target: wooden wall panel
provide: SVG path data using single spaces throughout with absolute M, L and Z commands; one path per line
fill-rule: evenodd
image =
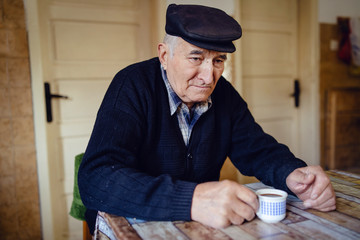
M 360 96 L 358 92 L 360 88 L 360 77 L 352 76 L 349 72 L 349 66 L 338 59 L 336 49 L 330 49 L 331 42 L 335 41 L 340 42 L 341 36 L 337 24 L 320 24 L 320 84 L 321 138 L 321 165 L 326 168 L 345 168 L 351 171 L 358 171 L 360 168 L 360 108 Z
M 360 167 L 360 98 L 360 88 L 351 88 L 349 89 L 334 89 L 329 91 L 327 102 L 326 134 L 325 153 L 328 166 L 331 169 L 347 169 L 355 167 Z

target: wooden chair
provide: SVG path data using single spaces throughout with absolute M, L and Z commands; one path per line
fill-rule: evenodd
M 92 240 L 92 235 L 90 233 L 89 228 L 86 221 L 83 221 L 83 240 Z
M 75 156 L 74 181 L 73 199 L 71 209 L 69 214 L 73 217 L 83 222 L 83 240 L 90 240 L 92 239 L 92 235 L 90 233 L 89 228 L 86 221 L 85 220 L 85 216 L 84 216 L 86 209 L 81 200 L 79 191 L 78 187 L 78 183 L 77 179 L 79 167 L 83 157 L 84 153 L 82 153 Z

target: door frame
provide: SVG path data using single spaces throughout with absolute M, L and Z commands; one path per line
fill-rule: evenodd
M 306 0 L 298 1 L 299 17 L 299 76 L 300 80 L 303 84 L 302 95 L 302 106 L 299 110 L 300 118 L 300 125 L 299 148 L 300 158 L 306 159 L 309 164 L 319 164 L 320 160 L 320 130 L 319 125 L 320 119 L 319 106 L 320 102 L 319 93 L 319 65 L 318 12 L 318 1 Z M 43 239 L 55 239 L 53 217 L 52 208 L 50 178 L 47 137 L 46 118 L 43 80 L 44 76 L 43 71 L 40 32 L 40 21 L 38 13 L 39 0 L 32 1 L 24 1 L 24 5 L 26 14 L 26 21 L 28 33 L 31 76 L 32 97 L 34 113 L 33 117 L 35 130 L 36 154 L 39 190 L 42 235 Z M 234 85 L 241 94 L 242 89 L 241 68 L 235 68 L 234 77 Z M 236 44 L 238 50 L 234 55 L 234 64 L 241 67 L 241 48 L 238 40 Z M 154 26 L 158 28 L 163 26 L 163 19 L 158 19 Z M 239 7 L 236 7 L 235 14 L 235 18 L 239 19 Z M 165 6 L 164 0 L 156 0 L 162 8 Z M 235 0 L 235 6 L 239 6 L 238 1 Z M 158 31 L 163 33 L 163 30 L 156 29 Z
M 319 76 L 320 66 L 320 44 L 319 33 L 318 10 L 318 0 L 298 0 L 299 27 L 298 46 L 298 75 L 300 83 L 301 92 L 299 114 L 299 139 L 298 143 L 299 155 L 297 156 L 307 162 L 308 165 L 320 165 L 320 153 L 321 149 L 320 142 L 320 80 Z
M 38 0 L 32 1 L 24 1 L 24 5 L 25 11 L 28 36 L 31 79 L 31 83 L 33 107 L 34 129 L 36 153 L 37 169 L 39 190 L 40 214 L 42 234 L 42 238 L 51 240 L 55 238 L 54 233 L 53 219 L 51 202 L 51 196 L 50 175 L 48 157 L 46 124 L 46 117 L 43 80 L 44 76 L 43 71 L 40 32 L 40 22 L 38 10 L 39 6 Z

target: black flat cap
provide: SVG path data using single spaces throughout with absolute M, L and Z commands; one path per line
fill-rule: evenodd
M 180 37 L 192 44 L 201 48 L 222 52 L 234 52 L 236 49 L 232 41 L 240 38 L 242 34 L 242 29 L 238 22 L 222 10 L 210 7 L 198 5 L 183 5 L 169 4 L 166 15 L 166 23 L 165 30 L 167 34 Z

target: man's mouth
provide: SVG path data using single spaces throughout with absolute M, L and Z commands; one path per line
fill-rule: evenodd
M 210 89 L 209 88 L 211 89 L 211 86 L 209 85 L 191 85 L 194 87 L 206 89 Z

